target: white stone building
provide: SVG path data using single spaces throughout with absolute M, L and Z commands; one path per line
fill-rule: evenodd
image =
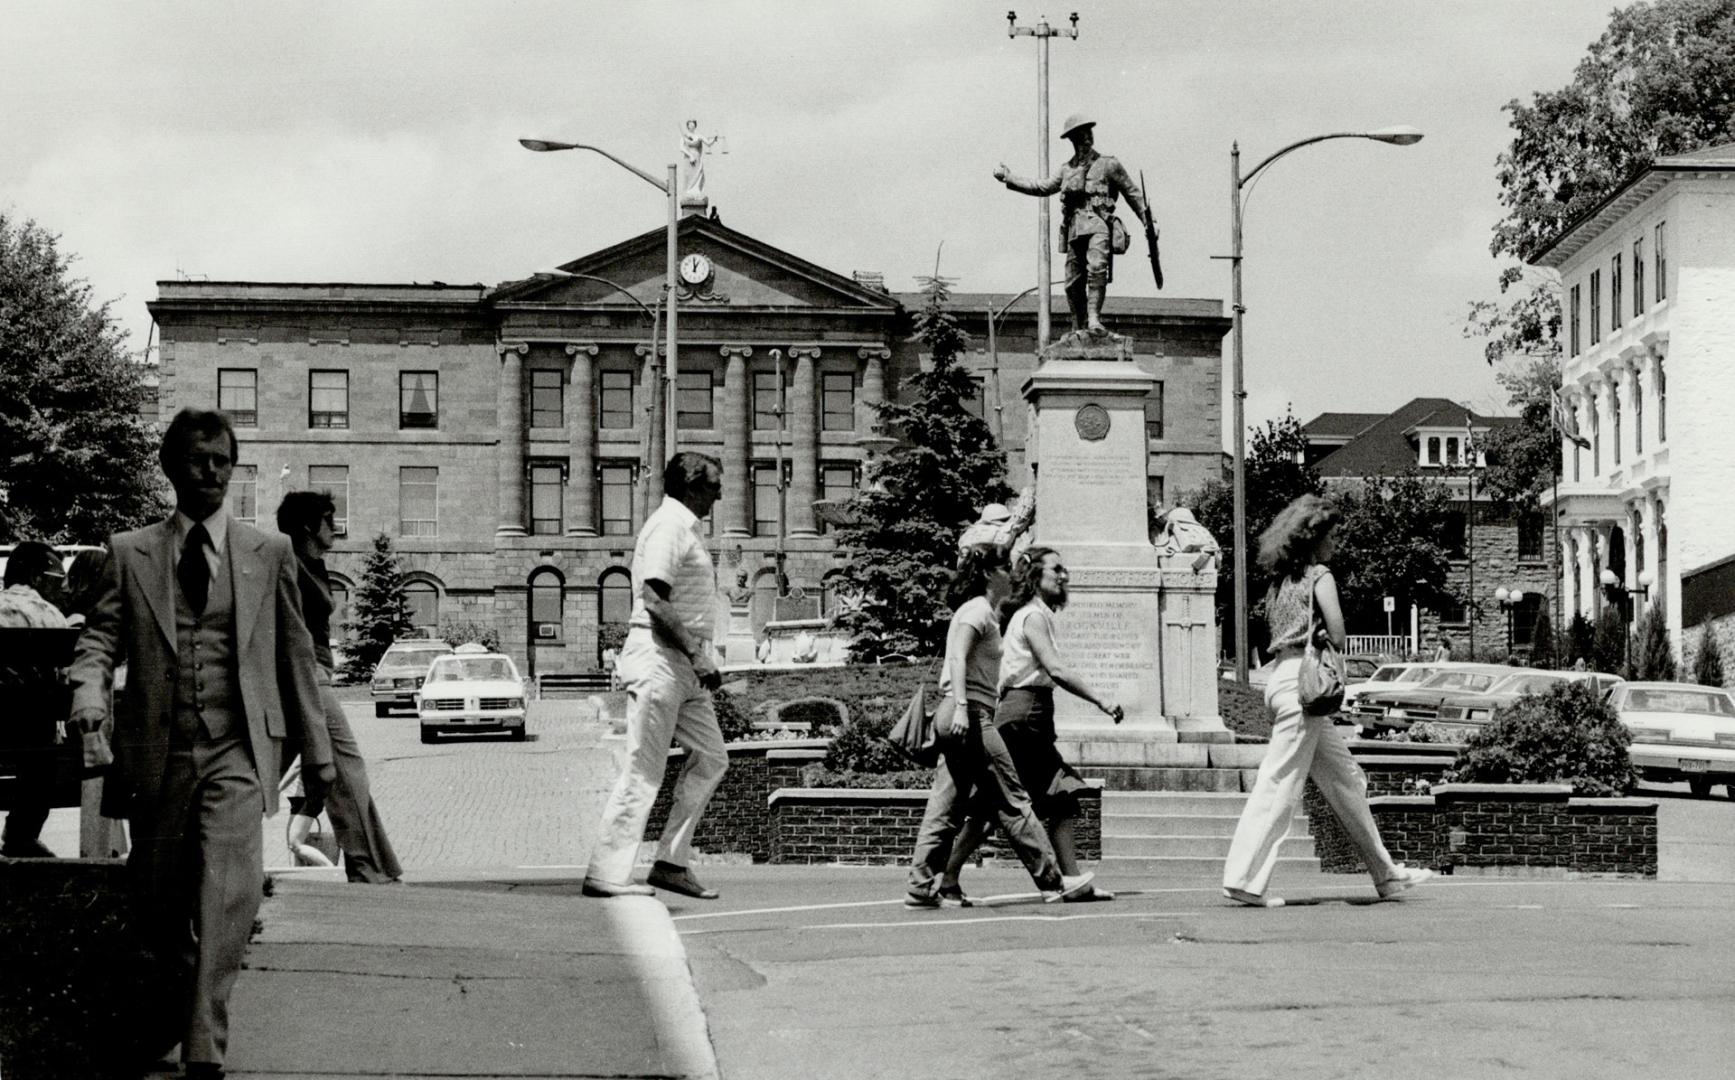
M 1572 224 L 1531 259 L 1532 265 L 1558 270 L 1562 289 L 1563 399 L 1587 448 L 1565 441 L 1557 507 L 1560 516 L 1566 612 L 1592 618 L 1630 593 L 1634 618 L 1660 602 L 1677 646 L 1695 647 L 1700 635 L 1682 632 L 1707 623 L 1721 628 L 1727 646 L 1735 629 L 1735 349 L 1735 143 L 1657 161 Z M 1618 580 L 1612 588 L 1599 584 L 1605 569 Z

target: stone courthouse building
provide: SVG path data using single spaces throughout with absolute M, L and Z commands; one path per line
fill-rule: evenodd
M 599 626 L 625 622 L 630 606 L 629 566 L 635 532 L 660 495 L 661 436 L 648 391 L 662 350 L 652 350 L 653 318 L 665 281 L 665 231 L 657 229 L 568 263 L 565 276 L 537 275 L 496 285 L 163 281 L 149 308 L 160 330 L 160 416 L 189 405 L 224 408 L 236 421 L 242 446 L 230 496 L 236 516 L 268 525 L 285 491 L 327 489 L 337 498 L 344 536 L 329 562 L 345 601 L 374 536 L 388 534 L 408 574 L 414 621 L 427 632 L 460 620 L 495 626 L 509 651 L 533 674 L 590 670 L 599 664 Z M 676 405 L 679 447 L 714 454 L 725 464 L 725 494 L 705 525 L 725 588 L 742 572 L 753 590 L 755 629 L 775 614 L 779 459 L 787 482 L 786 570 L 790 584 L 823 609 L 835 602 L 829 580 L 843 558 L 812 505 L 850 497 L 873 451 L 874 411 L 925 360 L 909 337 L 909 314 L 922 298 L 888 291 L 876 275 L 837 273 L 721 224 L 714 215 L 691 214 L 679 222 L 680 269 Z M 1122 298 L 1109 302 L 1108 325 L 1135 340 L 1136 362 L 1160 379 L 1146 406 L 1149 497 L 1159 502 L 1219 475 L 1221 340 L 1229 325 L 1217 300 Z M 1011 483 L 1026 484 L 1024 382 L 1034 367 L 1035 304 L 1027 298 L 999 319 L 996 351 L 986 351 L 989 317 L 1008 297 L 968 294 L 952 306 L 976 346 L 967 360 L 983 387 L 976 403 L 1008 449 Z

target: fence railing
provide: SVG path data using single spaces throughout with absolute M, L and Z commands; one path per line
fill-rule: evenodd
M 1368 655 L 1388 655 L 1401 658 L 1412 652 L 1410 638 L 1406 635 L 1347 635 L 1347 652 L 1351 654 Z

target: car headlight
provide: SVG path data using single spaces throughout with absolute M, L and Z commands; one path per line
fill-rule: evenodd
M 523 709 L 525 706 L 525 700 L 521 697 L 507 698 L 507 709 Z

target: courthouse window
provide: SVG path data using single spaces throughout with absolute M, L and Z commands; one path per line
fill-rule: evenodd
M 431 429 L 438 427 L 438 375 L 434 372 L 402 372 L 400 376 L 400 429 Z
M 430 537 L 438 535 L 438 467 L 400 467 L 400 535 L 407 537 Z
M 530 585 L 530 611 L 535 639 L 542 643 L 558 642 L 562 640 L 564 596 L 564 584 L 559 574 L 551 570 L 540 570 L 532 579 Z
M 1569 350 L 1571 356 L 1578 356 L 1581 351 L 1581 287 L 1575 283 L 1570 289 L 1569 320 Z
M 563 373 L 557 369 L 539 369 L 531 370 L 531 427 L 536 428 L 560 428 L 564 425 L 562 395 Z
M 404 591 L 408 618 L 414 628 L 429 637 L 434 636 L 439 624 L 439 595 L 435 586 L 428 581 L 414 580 L 405 584 Z
M 1601 270 L 1591 272 L 1589 283 L 1589 343 L 1594 346 L 1601 340 L 1602 325 L 1601 290 Z
M 318 492 L 323 492 L 331 496 L 335 503 L 334 522 L 337 534 L 341 536 L 348 534 L 349 467 L 342 465 L 311 465 L 308 472 L 309 489 Z
M 820 473 L 822 499 L 840 504 L 849 500 L 855 494 L 855 467 L 847 463 L 827 463 L 822 465 Z M 822 532 L 829 527 L 821 522 Z
M 607 536 L 631 536 L 633 531 L 633 466 L 625 464 L 604 463 L 599 470 L 601 492 L 600 507 L 600 534 Z
M 248 428 L 257 427 L 257 369 L 218 369 L 218 408 L 229 415 L 234 426 Z
M 1645 312 L 1645 268 L 1643 256 L 1643 244 L 1642 237 L 1638 237 L 1633 240 L 1632 255 L 1632 271 L 1633 275 L 1632 290 L 1633 303 L 1632 312 L 1635 318 Z
M 761 462 L 753 465 L 753 515 L 754 519 L 753 536 L 776 536 L 779 523 L 779 494 L 776 476 L 776 468 L 773 463 Z
M 318 370 L 309 372 L 309 410 L 308 427 L 313 428 L 347 428 L 349 424 L 349 372 L 340 370 Z
M 531 535 L 560 535 L 563 530 L 563 465 L 556 463 L 538 463 L 532 465 L 530 470 L 531 502 Z
M 714 427 L 714 372 L 704 371 L 677 371 L 677 428 L 685 430 L 706 430 Z
M 1665 238 L 1664 223 L 1660 222 L 1655 227 L 1653 233 L 1654 281 L 1654 298 L 1658 303 L 1667 299 Z
M 1148 440 L 1161 440 L 1165 438 L 1164 429 L 1164 413 L 1165 409 L 1164 386 L 1163 382 L 1157 382 L 1145 401 L 1144 405 L 1146 436 Z
M 231 517 L 249 524 L 257 524 L 257 487 L 258 467 L 254 465 L 235 465 L 232 471 L 228 493 L 228 511 Z
M 822 377 L 822 431 L 853 431 L 855 427 L 855 417 L 854 413 L 855 393 L 854 376 L 850 373 L 825 373 Z
M 753 417 L 752 426 L 754 430 L 777 430 L 781 427 L 778 415 L 778 376 L 776 372 L 757 371 L 753 373 Z M 787 400 L 787 386 L 784 386 L 784 399 Z
M 626 624 L 630 619 L 633 603 L 630 574 L 626 569 L 614 568 L 604 574 L 599 583 L 599 624 Z
M 1612 258 L 1610 270 L 1611 308 L 1611 329 L 1618 329 L 1622 324 L 1623 306 L 1622 255 L 1617 253 Z
M 600 427 L 606 429 L 629 429 L 634 426 L 632 403 L 633 374 L 629 371 L 606 371 L 601 371 Z

